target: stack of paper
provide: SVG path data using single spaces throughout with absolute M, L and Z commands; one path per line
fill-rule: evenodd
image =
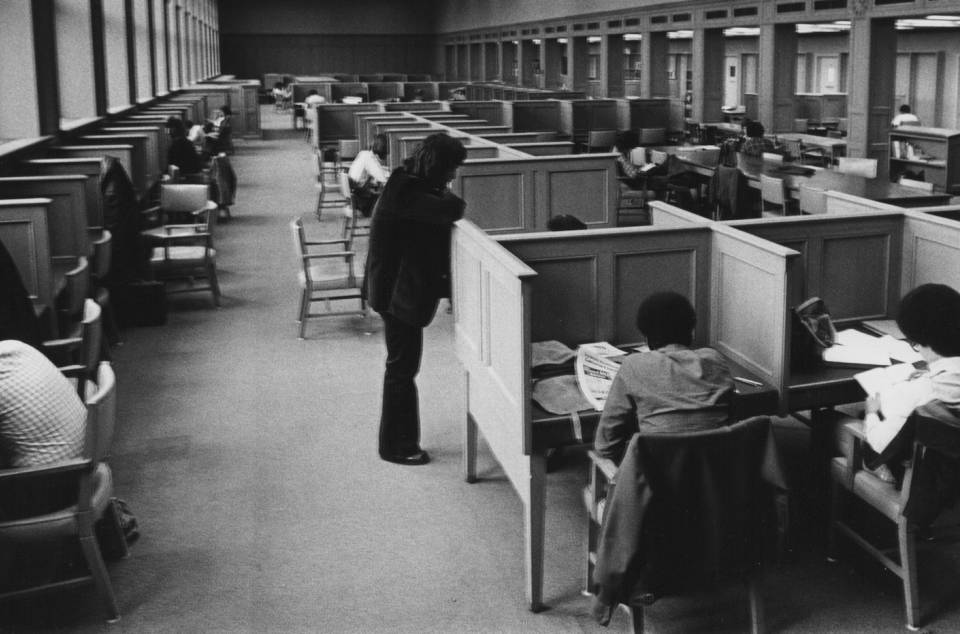
M 890 366 L 892 360 L 908 363 L 912 363 L 922 360 L 921 356 L 911 348 L 907 342 L 893 337 L 887 334 L 881 337 L 874 336 L 854 329 L 848 329 L 838 332 L 835 344 L 823 351 L 823 360 L 827 363 L 842 365 Z
M 878 367 L 854 375 L 854 377 L 868 395 L 874 395 L 906 380 L 916 371 L 912 365 L 907 363 L 903 363 L 885 367 Z

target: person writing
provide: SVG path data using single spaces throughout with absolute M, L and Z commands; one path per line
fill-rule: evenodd
M 167 152 L 167 165 L 174 165 L 179 168 L 181 175 L 196 174 L 202 170 L 202 163 L 194 145 L 187 138 L 187 133 L 183 121 L 176 117 L 169 117 L 166 124 L 171 140 Z
M 390 175 L 385 163 L 387 157 L 389 153 L 389 140 L 385 134 L 376 134 L 369 150 L 363 150 L 359 152 L 351 164 L 348 173 L 352 193 L 355 199 L 358 210 L 365 217 L 369 217 L 384 185 L 385 185 Z
M 906 125 L 911 125 L 918 126 L 922 123 L 917 115 L 913 114 L 909 105 L 904 104 L 899 107 L 899 113 L 892 119 L 891 123 L 892 127 L 898 127 Z
M 733 379 L 722 356 L 712 348 L 690 349 L 696 320 L 694 308 L 684 296 L 672 291 L 655 292 L 642 301 L 637 313 L 637 327 L 647 340 L 650 351 L 630 355 L 625 358 L 610 388 L 595 436 L 594 447 L 599 454 L 619 464 L 630 440 L 635 433 L 682 433 L 713 429 L 728 423 L 728 402 L 734 391 Z
M 953 407 L 960 407 L 960 293 L 951 287 L 943 284 L 924 284 L 907 293 L 901 301 L 896 319 L 898 326 L 926 363 L 926 368 L 913 373 L 908 379 L 894 384 L 876 394 L 869 395 L 865 401 L 864 432 L 870 449 L 878 453 L 884 452 L 901 430 L 909 417 L 917 407 L 936 400 Z M 873 474 L 887 482 L 893 482 L 897 479 L 888 464 L 876 464 L 875 456 L 867 456 L 867 463 L 876 465 Z
M 764 152 L 775 152 L 777 148 L 773 141 L 765 136 L 765 128 L 760 122 L 754 121 L 750 121 L 744 126 L 746 137 L 741 146 L 740 150 L 742 154 L 760 158 Z
M 420 428 L 418 396 L 415 380 L 422 358 L 423 330 L 432 320 L 440 299 L 450 295 L 450 242 L 452 225 L 464 215 L 465 202 L 450 191 L 448 185 L 467 156 L 461 141 L 442 133 L 429 135 L 388 179 L 372 219 L 364 281 L 369 306 L 382 316 L 387 353 L 379 434 L 379 454 L 383 460 L 403 465 L 420 465 L 429 462 L 429 456 L 420 446 Z

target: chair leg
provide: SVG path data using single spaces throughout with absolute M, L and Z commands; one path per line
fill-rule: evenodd
M 305 337 L 305 329 L 309 311 L 310 301 L 310 290 L 304 287 L 301 299 L 300 312 L 299 339 L 303 340 Z
M 754 634 L 760 634 L 765 631 L 765 620 L 763 599 L 760 590 L 760 582 L 755 576 L 747 581 L 750 607 L 751 631 Z
M 108 616 L 108 622 L 117 622 L 120 617 L 115 595 L 95 537 L 92 533 L 80 538 L 80 543 L 96 589 L 102 600 Z
M 903 580 L 907 627 L 911 630 L 919 629 L 920 614 L 919 593 L 917 575 L 917 567 L 915 545 L 915 529 L 911 527 L 906 519 L 901 516 L 898 521 L 898 538 Z
M 221 294 L 218 282 L 215 266 L 214 264 L 210 264 L 207 270 L 207 274 L 213 295 L 214 305 L 219 308 L 221 304 L 220 299 Z

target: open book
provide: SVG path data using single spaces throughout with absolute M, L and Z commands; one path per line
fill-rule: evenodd
M 606 342 L 582 344 L 578 348 L 575 366 L 577 379 L 580 388 L 588 402 L 598 411 L 602 411 L 611 385 L 618 371 L 621 363 L 626 353 Z

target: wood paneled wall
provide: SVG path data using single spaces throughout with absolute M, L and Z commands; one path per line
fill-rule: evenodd
M 415 34 L 221 34 L 222 72 L 249 78 L 262 78 L 265 73 L 277 72 L 308 75 L 320 72 L 365 73 L 399 72 L 406 73 L 434 73 L 435 54 L 437 43 L 435 35 Z

